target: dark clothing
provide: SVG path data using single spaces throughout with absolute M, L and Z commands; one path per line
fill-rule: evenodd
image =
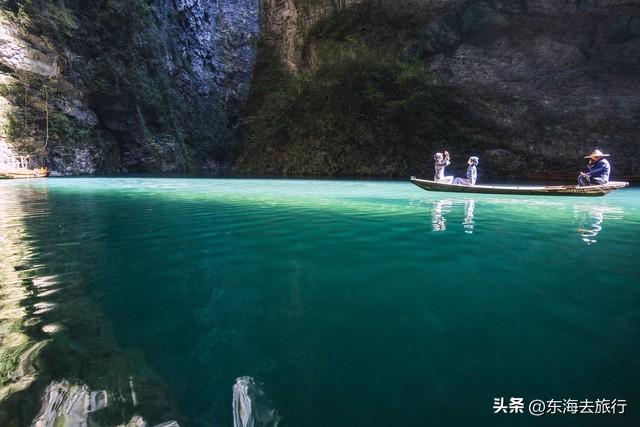
M 603 158 L 592 164 L 587 165 L 586 176 L 579 176 L 578 180 L 578 184 L 582 186 L 595 185 L 600 185 L 608 183 L 611 168 L 608 160 Z
M 587 166 L 588 171 L 587 174 L 591 178 L 592 183 L 595 179 L 603 184 L 608 182 L 611 168 L 608 160 L 603 158 L 599 160 L 593 164 Z

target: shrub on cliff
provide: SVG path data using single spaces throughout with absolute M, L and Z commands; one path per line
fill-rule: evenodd
M 237 169 L 246 172 L 269 173 L 333 175 L 393 175 L 417 166 L 416 153 L 424 152 L 424 145 L 440 144 L 454 136 L 448 132 L 447 121 L 452 120 L 457 111 L 454 103 L 431 84 L 432 78 L 417 61 L 382 58 L 358 38 L 348 37 L 341 41 L 327 41 L 318 47 L 316 66 L 293 76 L 277 64 L 278 59 L 265 48 L 257 66 L 251 106 L 240 135 L 240 142 L 236 150 Z

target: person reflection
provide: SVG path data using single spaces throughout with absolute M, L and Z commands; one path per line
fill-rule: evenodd
M 465 201 L 465 215 L 463 223 L 464 229 L 465 234 L 473 234 L 474 228 L 474 217 L 475 201 L 471 199 Z
M 579 222 L 578 230 L 578 234 L 587 245 L 592 245 L 598 242 L 597 237 L 602 230 L 602 226 L 606 213 L 607 219 L 622 219 L 623 209 L 616 207 L 594 207 L 581 209 L 577 207 L 574 211 L 575 215 Z
M 449 213 L 450 209 L 453 205 L 452 200 L 442 200 L 438 201 L 435 201 L 433 205 L 432 216 L 432 230 L 438 232 L 445 231 L 447 228 L 447 220 L 445 215 Z M 465 234 L 473 234 L 475 224 L 474 220 L 475 200 L 469 199 L 464 201 L 464 213 L 463 226 Z
M 446 219 L 443 214 L 443 210 L 447 209 L 452 205 L 451 201 L 447 200 L 435 201 L 432 212 L 432 230 L 438 232 L 446 230 Z

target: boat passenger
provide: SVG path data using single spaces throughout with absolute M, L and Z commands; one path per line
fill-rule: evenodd
M 581 186 L 600 185 L 608 183 L 611 169 L 610 163 L 604 158 L 609 156 L 609 154 L 604 154 L 599 150 L 595 149 L 590 155 L 584 157 L 590 159 L 585 172 L 580 172 L 578 179 L 578 185 Z
M 466 185 L 471 186 L 475 185 L 477 178 L 477 166 L 479 163 L 479 158 L 475 156 L 471 156 L 468 161 L 468 167 L 465 178 L 457 177 L 453 180 L 453 184 Z
M 448 152 L 444 150 L 444 154 L 439 152 L 434 155 L 435 165 L 435 173 L 434 180 L 435 182 L 450 183 L 454 180 L 452 176 L 445 176 L 444 173 L 445 167 L 450 165 L 450 157 Z

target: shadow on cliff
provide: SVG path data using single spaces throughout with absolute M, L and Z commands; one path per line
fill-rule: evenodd
M 496 178 L 575 174 L 582 166 L 582 156 L 598 147 L 612 153 L 616 176 L 639 174 L 640 149 L 635 136 L 640 125 L 640 6 L 614 2 L 606 7 L 590 2 L 560 4 L 550 1 L 392 1 L 353 2 L 338 12 L 329 7 L 297 5 L 298 22 L 314 22 L 309 28 L 287 28 L 291 21 L 263 22 L 264 40 L 260 46 L 251 96 L 234 151 L 235 169 L 239 172 L 326 175 L 401 176 L 431 173 L 432 152 L 447 149 L 460 159 L 475 153 L 484 160 L 485 176 Z M 291 33 L 303 38 L 295 55 L 285 40 Z

